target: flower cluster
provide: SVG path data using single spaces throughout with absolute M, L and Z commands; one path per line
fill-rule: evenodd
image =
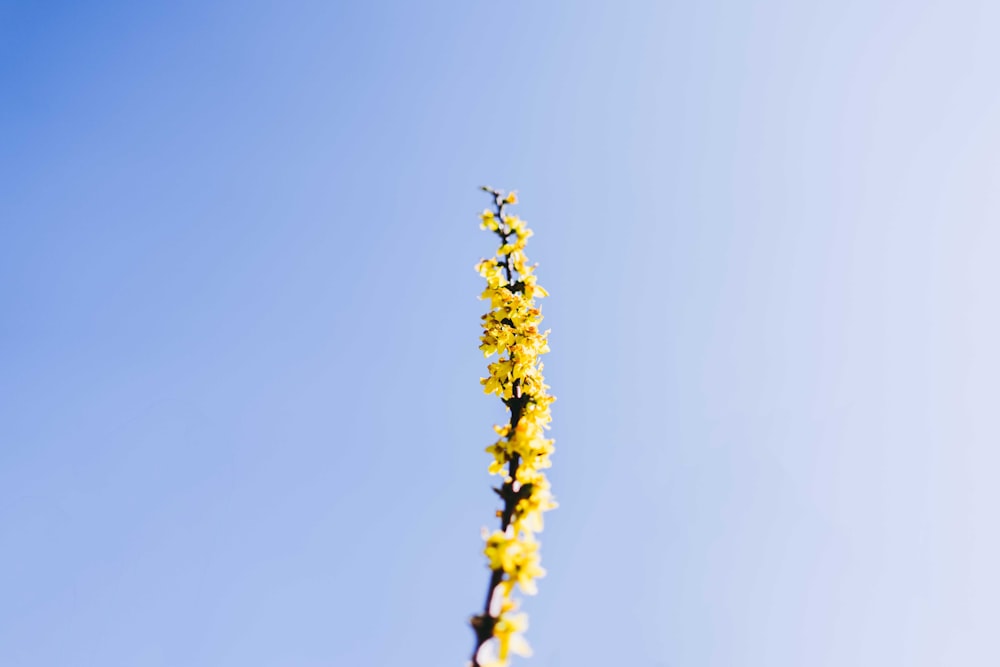
M 501 667 L 508 664 L 510 654 L 531 655 L 522 634 L 527 627 L 526 614 L 515 613 L 517 605 L 511 596 L 515 587 L 528 596 L 538 591 L 534 580 L 544 575 L 535 535 L 543 530 L 542 513 L 556 507 L 544 470 L 549 467 L 554 441 L 545 437 L 550 421 L 550 406 L 554 399 L 547 392 L 539 356 L 548 352 L 547 332 L 538 329 L 543 317 L 534 300 L 548 294 L 537 282 L 533 265 L 529 265 L 523 249 L 532 233 L 521 219 L 507 213 L 507 207 L 517 202 L 515 193 L 506 193 L 483 187 L 493 197 L 494 207 L 481 213 L 481 228 L 494 232 L 501 241 L 495 257 L 483 260 L 475 267 L 487 282 L 480 298 L 490 303 L 490 310 L 482 318 L 481 350 L 487 358 L 497 356 L 488 366 L 489 376 L 481 380 L 485 393 L 500 396 L 510 415 L 509 424 L 494 426 L 498 439 L 486 449 L 493 457 L 489 472 L 503 477 L 503 484 L 495 489 L 505 505 L 498 513 L 502 526 L 491 533 L 484 530 L 485 552 L 491 572 L 485 610 L 471 620 L 478 639 L 472 661 L 473 667 Z

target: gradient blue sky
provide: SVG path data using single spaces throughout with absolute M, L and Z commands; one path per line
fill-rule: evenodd
M 527 604 L 537 667 L 862 667 L 1000 664 L 996 627 L 1000 612 L 1000 313 L 1000 4 L 993 2 L 707 0 L 703 2 L 170 2 L 1 2 L 0 13 L 0 665 L 8 667 L 354 667 L 462 665 L 472 644 L 466 618 L 480 607 L 487 579 L 478 532 L 495 508 L 483 450 L 501 413 L 479 390 L 477 259 L 492 252 L 492 239 L 477 228 L 481 183 L 519 190 L 547 302 L 557 455 L 551 477 L 563 507 L 549 516 L 542 549 L 550 574 Z

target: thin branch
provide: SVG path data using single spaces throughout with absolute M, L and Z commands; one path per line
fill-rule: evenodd
M 472 655 L 472 667 L 479 667 L 478 652 L 482 645 L 492 637 L 497 618 L 491 614 L 490 609 L 495 590 L 502 583 L 503 569 L 492 570 L 482 613 L 472 618 L 471 623 L 476 635 L 476 642 Z M 501 530 L 506 531 L 512 520 L 518 503 L 522 497 L 522 490 L 515 479 L 520 462 L 520 456 L 514 452 L 508 461 L 507 480 L 497 492 L 504 501 L 504 506 L 501 512 Z M 515 432 L 528 397 L 520 392 L 520 380 L 514 380 L 513 385 L 513 396 L 503 401 L 510 411 L 509 434 Z M 500 192 L 484 186 L 482 189 L 493 195 L 496 216 L 499 222 L 496 232 L 501 240 L 501 245 L 506 245 L 512 232 L 507 225 L 504 196 Z M 515 284 L 509 254 L 504 256 L 503 267 L 507 281 L 512 291 L 523 292 L 524 282 Z M 514 362 L 514 352 L 510 351 L 510 361 Z

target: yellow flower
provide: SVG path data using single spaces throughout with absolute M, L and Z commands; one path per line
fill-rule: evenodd
M 481 221 L 481 228 L 490 231 L 496 231 L 499 227 L 497 220 L 493 212 L 487 209 L 480 215 Z
M 505 614 L 500 617 L 493 632 L 498 642 L 497 654 L 500 660 L 506 661 L 511 653 L 529 658 L 532 654 L 531 648 L 521 634 L 528 629 L 527 615 L 523 613 L 516 614 Z
M 515 514 L 517 518 L 517 529 L 529 535 L 543 531 L 543 513 L 558 506 L 551 493 L 549 483 L 545 476 L 529 468 L 524 468 L 524 472 L 531 471 L 531 475 L 522 475 L 522 469 L 518 469 L 518 481 L 526 485 L 531 483 L 531 491 L 529 495 L 519 501 L 515 509 Z
M 486 538 L 486 545 L 484 552 L 489 562 L 490 569 L 495 570 L 503 570 L 505 562 L 507 550 L 511 540 L 505 531 L 496 530 Z

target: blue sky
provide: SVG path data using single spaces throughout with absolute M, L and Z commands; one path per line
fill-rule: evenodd
M 544 305 L 552 345 L 545 372 L 555 395 L 553 488 L 561 503 L 542 535 L 547 578 L 526 605 L 538 667 L 623 664 L 653 667 L 794 667 L 988 665 L 1000 662 L 994 623 L 1000 612 L 998 452 L 1000 185 L 999 7 L 990 2 L 709 2 L 320 3 L 0 3 L 0 546 L 0 664 L 15 667 L 301 667 L 464 664 L 473 639 L 465 620 L 481 606 L 487 577 L 478 534 L 495 509 L 484 449 L 502 412 L 479 391 L 477 259 L 492 253 L 492 239 L 477 228 L 482 183 L 520 191 L 519 212 L 537 232 L 528 249 L 551 296 Z

